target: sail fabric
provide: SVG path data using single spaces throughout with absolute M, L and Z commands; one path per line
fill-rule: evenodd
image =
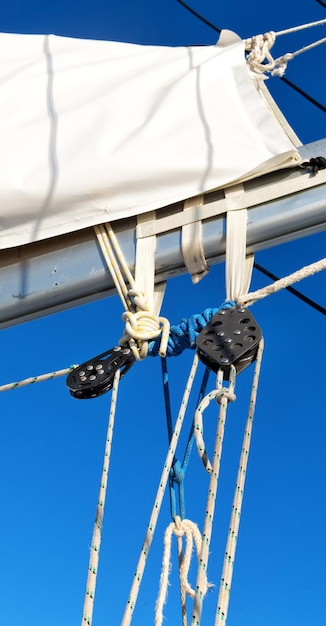
M 295 147 L 255 87 L 255 81 L 246 65 L 243 42 L 233 33 L 224 30 L 216 46 L 173 47 L 149 46 L 112 42 L 75 39 L 50 35 L 0 34 L 0 134 L 0 180 L 1 200 L 0 223 L 0 249 L 17 246 L 153 210 L 270 170 L 297 164 L 300 159 Z

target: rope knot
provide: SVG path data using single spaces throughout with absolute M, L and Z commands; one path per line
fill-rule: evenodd
M 274 59 L 270 51 L 274 44 L 276 39 L 276 34 L 273 30 L 262 35 L 257 35 L 249 39 L 245 40 L 245 50 L 249 52 L 247 56 L 247 61 L 252 71 L 260 74 L 268 72 L 273 76 L 283 77 L 289 60 L 293 59 L 293 53 L 288 53 L 276 59 Z
M 203 412 L 214 398 L 221 406 L 223 398 L 226 398 L 226 404 L 220 407 L 220 416 L 222 410 L 225 411 L 228 401 L 234 402 L 237 399 L 234 393 L 236 372 L 235 367 L 231 364 L 230 373 L 230 385 L 227 389 L 222 386 L 223 378 L 223 373 L 220 369 L 217 374 L 216 388 L 204 397 L 198 406 L 195 413 L 194 420 L 194 435 L 198 452 L 205 469 L 208 473 L 212 473 L 212 464 L 209 460 L 203 436 Z
M 226 397 L 229 402 L 232 402 L 236 400 L 236 395 L 228 388 L 223 388 L 221 389 L 216 391 L 215 399 L 218 404 L 221 404 L 222 398 Z
M 178 484 L 180 484 L 183 482 L 185 475 L 184 469 L 183 469 L 180 461 L 176 460 L 171 468 L 170 473 L 171 479 Z
M 161 336 L 159 352 L 160 356 L 165 356 L 168 342 L 170 326 L 169 322 L 165 317 L 158 316 L 151 312 L 144 294 L 135 289 L 129 289 L 128 294 L 136 310 L 135 312 L 127 311 L 122 314 L 122 318 L 125 323 L 124 335 L 120 341 L 120 345 L 129 344 L 137 361 L 143 359 L 147 356 L 148 350 L 148 342 Z
M 195 542 L 198 564 L 200 563 L 200 558 L 202 547 L 202 536 L 196 524 L 190 520 L 186 519 L 181 520 L 180 516 L 176 516 L 174 521 L 166 529 L 164 537 L 164 549 L 160 582 L 160 589 L 156 604 L 155 626 L 162 626 L 163 620 L 163 607 L 166 601 L 168 584 L 169 584 L 169 574 L 171 567 L 171 561 L 170 563 L 172 537 L 173 533 L 178 539 L 179 565 L 180 587 L 183 595 L 188 594 L 191 598 L 195 598 L 196 592 L 191 586 L 188 580 L 188 575 L 191 563 L 193 548 L 193 542 Z M 212 585 L 208 582 L 206 574 L 204 574 L 204 595 Z M 185 537 L 185 550 L 182 554 L 182 538 Z

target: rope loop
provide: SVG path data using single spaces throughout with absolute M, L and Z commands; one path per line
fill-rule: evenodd
M 219 390 L 216 390 L 216 394 L 215 398 L 218 404 L 221 404 L 222 400 L 222 398 L 226 398 L 229 402 L 232 402 L 236 400 L 236 395 L 228 388 L 223 388 Z
M 262 74 L 268 72 L 272 75 L 283 76 L 287 66 L 288 61 L 292 58 L 292 54 L 288 53 L 275 60 L 270 51 L 274 44 L 276 39 L 276 34 L 274 31 L 270 31 L 262 35 L 257 35 L 249 39 L 245 40 L 245 48 L 249 53 L 247 56 L 247 61 L 252 71 Z
M 122 314 L 122 318 L 125 323 L 124 335 L 120 341 L 120 345 L 129 344 L 136 360 L 142 360 L 148 355 L 148 342 L 161 336 L 161 340 L 159 346 L 159 356 L 165 356 L 166 354 L 170 325 L 169 321 L 165 318 L 157 315 L 150 311 L 147 300 L 144 294 L 136 289 L 133 288 L 128 290 L 128 295 L 133 305 L 134 311 L 126 311 Z
M 176 460 L 171 468 L 170 472 L 170 476 L 172 480 L 176 483 L 180 485 L 184 480 L 185 476 L 185 472 L 180 461 Z
M 164 549 L 162 563 L 162 568 L 160 582 L 160 588 L 156 604 L 155 622 L 155 626 L 162 626 L 163 620 L 163 607 L 166 601 L 169 578 L 169 573 L 171 569 L 171 551 L 172 535 L 174 535 L 179 539 L 185 538 L 185 549 L 184 554 L 180 555 L 179 570 L 181 594 L 187 594 L 190 598 L 195 598 L 196 592 L 191 586 L 188 580 L 188 577 L 193 549 L 193 543 L 195 543 L 198 562 L 199 564 L 202 545 L 202 537 L 197 525 L 190 520 L 186 519 L 181 520 L 180 516 L 176 516 L 175 520 L 169 524 L 164 535 Z M 205 573 L 205 586 L 204 595 L 211 586 L 210 582 L 209 584 Z
M 251 38 L 244 40 L 245 50 L 250 54 L 247 54 L 247 61 L 251 70 L 256 73 L 263 74 L 267 72 L 274 76 L 282 77 L 287 69 L 288 62 L 297 56 L 326 42 L 325 37 L 301 48 L 291 53 L 286 53 L 275 60 L 271 54 L 270 51 L 275 42 L 277 36 L 288 33 L 297 31 L 314 26 L 325 24 L 326 20 L 320 20 L 320 21 L 289 29 L 277 32 L 272 31 L 268 32 L 263 35 L 256 35 Z
M 207 455 L 205 443 L 203 437 L 203 422 L 202 415 L 204 411 L 209 405 L 214 398 L 220 406 L 221 405 L 225 410 L 229 401 L 232 402 L 237 399 L 234 393 L 235 377 L 236 372 L 235 367 L 231 364 L 229 381 L 230 383 L 229 387 L 222 387 L 223 379 L 223 371 L 219 370 L 217 375 L 216 384 L 216 388 L 204 397 L 197 407 L 194 418 L 194 433 L 197 449 L 200 457 L 205 469 L 208 473 L 212 473 L 212 465 Z

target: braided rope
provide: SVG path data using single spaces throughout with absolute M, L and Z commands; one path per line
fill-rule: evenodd
M 147 560 L 154 535 L 158 518 L 160 511 L 167 483 L 169 479 L 170 472 L 183 423 L 190 394 L 198 364 L 198 357 L 196 353 L 185 388 L 180 408 L 164 465 L 147 529 L 130 592 L 121 624 L 121 626 L 129 626 L 131 622 Z
M 229 601 L 238 535 L 240 522 L 241 512 L 245 483 L 250 447 L 258 384 L 264 343 L 262 339 L 259 345 L 254 373 L 247 420 L 244 433 L 234 496 L 230 521 L 222 574 L 217 605 L 215 626 L 225 626 L 227 619 Z
M 91 626 L 93 613 L 94 601 L 97 579 L 99 556 L 101 543 L 102 527 L 107 488 L 108 476 L 111 452 L 114 424 L 120 375 L 120 370 L 117 371 L 114 378 L 106 439 L 106 441 L 100 487 L 95 519 L 91 545 L 85 596 L 82 620 L 82 626 Z
M 250 67 L 254 72 L 263 73 L 269 72 L 273 76 L 283 76 L 287 67 L 288 62 L 297 56 L 326 42 L 326 38 L 321 39 L 301 48 L 295 52 L 287 53 L 275 59 L 273 57 L 270 51 L 274 44 L 277 36 L 299 31 L 303 29 L 325 24 L 326 19 L 277 32 L 272 31 L 268 32 L 263 35 L 257 35 L 251 38 L 244 40 L 245 48 L 249 53 L 247 56 L 247 61 Z
M 133 306 L 128 295 L 128 290 L 124 279 L 110 244 L 109 235 L 112 237 L 112 230 L 108 224 L 104 225 L 102 224 L 94 227 L 94 230 L 103 255 L 114 282 L 118 294 L 126 311 Z M 128 274 L 129 284 L 133 286 L 133 278 L 130 272 L 130 277 Z M 129 268 L 126 263 L 124 268 L 129 274 Z
M 171 546 L 173 533 L 182 542 L 182 538 L 185 537 L 186 543 L 184 555 L 182 555 L 182 548 L 178 544 L 179 558 L 179 570 L 182 605 L 184 605 L 184 599 L 187 594 L 194 599 L 196 593 L 188 581 L 188 577 L 191 561 L 194 541 L 195 543 L 198 562 L 200 557 L 202 546 L 202 539 L 201 534 L 196 524 L 190 520 L 185 519 L 183 520 L 177 515 L 175 521 L 170 523 L 165 532 L 164 537 L 164 548 L 162 564 L 162 569 L 160 581 L 160 589 L 156 604 L 155 621 L 155 626 L 162 626 L 163 620 L 163 608 L 166 601 L 169 578 L 169 574 L 171 567 Z M 210 587 L 206 577 L 206 592 Z
M 306 266 L 295 272 L 263 288 L 251 293 L 239 296 L 237 302 L 243 304 L 251 304 L 267 296 L 277 292 L 307 277 L 311 276 L 320 271 L 326 269 L 326 257 L 319 261 Z
M 229 388 L 224 390 L 223 385 L 223 372 L 219 370 L 217 376 L 216 387 L 218 392 L 224 391 L 219 394 L 214 393 L 213 397 L 217 398 L 220 407 L 219 412 L 213 459 L 210 472 L 210 481 L 209 485 L 204 526 L 202 547 L 196 585 L 196 592 L 193 609 L 192 620 L 192 624 L 196 626 L 200 625 L 202 610 L 202 604 L 206 588 L 206 581 L 210 543 L 215 509 L 215 505 L 218 485 L 220 465 L 224 435 L 227 408 L 230 394 L 230 399 L 234 399 L 235 375 L 235 368 L 231 365 L 230 374 Z M 195 413 L 194 426 L 195 430 L 196 444 L 198 441 L 198 434 L 202 437 L 201 414 L 206 405 L 201 404 Z M 205 446 L 200 441 L 199 452 L 202 459 Z M 208 398 L 209 394 L 204 398 Z
M 310 28 L 323 25 L 326 24 L 326 20 L 325 18 L 320 20 L 308 23 L 287 29 L 282 30 L 275 33 L 277 36 L 281 36 L 287 34 L 289 34 Z
M 2 392 L 15 389 L 34 384 L 35 383 L 51 380 L 58 377 L 67 375 L 74 369 L 79 366 L 74 364 L 67 368 L 48 373 L 32 377 L 27 378 L 18 382 L 14 382 L 6 384 L 0 386 L 0 392 Z
M 221 387 L 220 375 L 217 381 L 217 388 L 205 396 L 199 405 L 196 410 L 194 421 L 195 426 L 194 427 L 195 438 L 198 452 L 202 462 L 208 474 L 212 472 L 212 465 L 208 458 L 205 444 L 203 438 L 203 428 L 202 413 L 208 406 L 212 399 L 216 399 L 219 405 L 224 397 L 229 401 L 235 401 L 236 397 L 233 392 L 233 388 L 227 388 Z
M 159 355 L 165 356 L 168 342 L 170 325 L 166 318 L 155 315 L 150 309 L 144 294 L 137 289 L 136 283 L 130 271 L 111 225 L 109 223 L 93 227 L 104 257 L 125 310 L 122 316 L 125 326 L 124 334 L 119 345 L 129 345 L 136 360 L 144 359 L 148 352 L 148 342 L 160 336 Z M 126 280 L 130 284 L 128 289 Z

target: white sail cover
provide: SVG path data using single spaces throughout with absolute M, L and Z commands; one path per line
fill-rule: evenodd
M 297 164 L 300 160 L 294 146 L 257 91 L 245 61 L 243 42 L 233 33 L 224 30 L 217 46 L 173 47 L 148 46 L 37 35 L 0 34 L 0 129 L 0 186 L 1 200 L 0 223 L 0 249 L 16 246 L 152 210 L 272 169 Z

